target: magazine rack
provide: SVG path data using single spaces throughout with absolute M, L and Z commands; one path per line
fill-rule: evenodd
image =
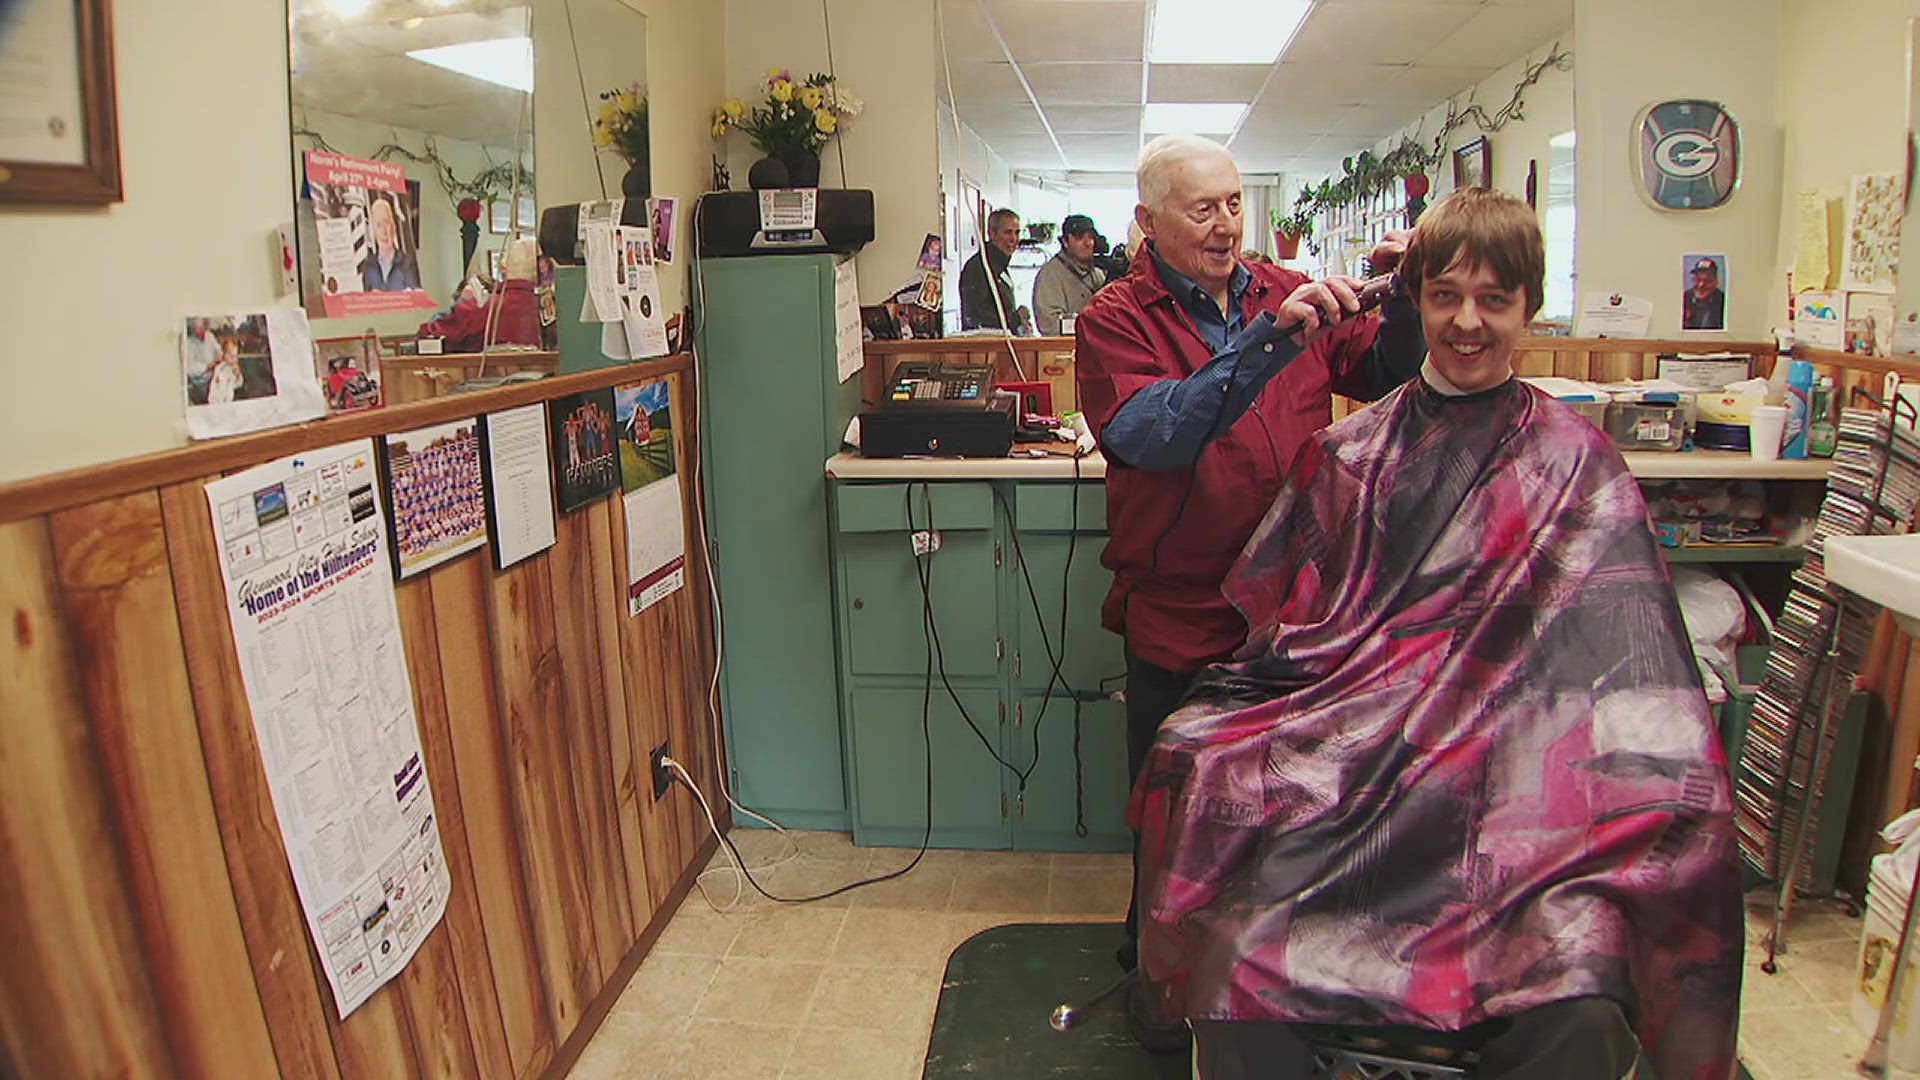
M 1883 535 L 1910 532 L 1916 499 L 1920 497 L 1920 438 L 1916 438 L 1914 405 L 1897 398 L 1889 405 L 1855 388 L 1873 407 L 1844 409 L 1827 493 L 1803 565 L 1795 572 L 1782 615 L 1775 623 L 1772 646 L 1734 782 L 1734 810 L 1740 851 L 1751 868 L 1779 888 L 1762 971 L 1775 973 L 1795 895 L 1810 889 L 1812 844 L 1829 761 L 1851 687 L 1869 642 L 1879 607 L 1827 582 L 1824 570 L 1824 540 L 1837 535 Z

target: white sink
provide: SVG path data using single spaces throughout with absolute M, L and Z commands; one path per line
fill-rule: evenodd
M 1867 600 L 1880 604 L 1893 614 L 1901 630 L 1909 635 L 1920 636 L 1920 534 L 1891 536 L 1836 536 L 1824 540 L 1824 565 L 1827 579 Z

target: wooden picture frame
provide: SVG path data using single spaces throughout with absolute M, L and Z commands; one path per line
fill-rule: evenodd
M 50 82 L 77 74 L 79 97 L 76 117 L 83 158 L 78 164 L 56 159 L 7 157 L 7 149 L 0 145 L 0 203 L 59 203 L 101 205 L 123 200 L 119 151 L 110 0 L 25 0 L 13 19 L 12 47 L 23 48 L 45 43 L 46 38 L 19 31 L 28 26 L 62 26 L 67 18 L 59 9 L 71 6 L 74 31 L 70 51 L 62 33 L 54 50 L 35 54 L 50 68 Z M 57 114 L 44 121 L 57 139 L 68 122 Z M 50 102 L 59 92 L 49 91 Z M 0 63 L 8 58 L 0 51 Z
M 1492 188 L 1491 177 L 1490 145 L 1486 137 L 1483 135 L 1453 150 L 1453 176 L 1455 188 L 1473 187 Z

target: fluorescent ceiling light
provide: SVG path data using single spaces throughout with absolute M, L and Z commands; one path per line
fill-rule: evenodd
M 365 14 L 371 6 L 371 0 L 330 0 L 330 6 L 337 15 L 344 18 L 352 18 Z
M 1313 5 L 1313 0 L 1158 0 L 1154 5 L 1147 58 L 1150 63 L 1271 64 L 1283 53 Z
M 1149 103 L 1143 106 L 1143 130 L 1148 133 L 1185 132 L 1203 134 L 1227 134 L 1236 130 L 1250 105 L 1241 103 Z
M 1571 148 L 1576 146 L 1576 133 L 1574 129 L 1554 135 L 1550 140 L 1550 146 L 1558 148 Z
M 530 37 L 521 36 L 409 51 L 408 56 L 426 63 L 522 92 L 531 93 L 533 89 L 533 61 Z

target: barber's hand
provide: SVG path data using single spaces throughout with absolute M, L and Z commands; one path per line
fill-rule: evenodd
M 1373 248 L 1368 259 L 1370 275 L 1376 276 L 1391 273 L 1397 268 L 1411 238 L 1411 230 L 1400 229 L 1388 232 Z
M 1304 329 L 1293 337 L 1296 344 L 1305 347 L 1326 330 L 1339 324 L 1360 309 L 1357 296 L 1361 283 L 1352 277 L 1334 276 L 1321 281 L 1307 283 L 1297 288 L 1281 306 L 1274 319 L 1278 325 L 1287 326 L 1300 322 Z

